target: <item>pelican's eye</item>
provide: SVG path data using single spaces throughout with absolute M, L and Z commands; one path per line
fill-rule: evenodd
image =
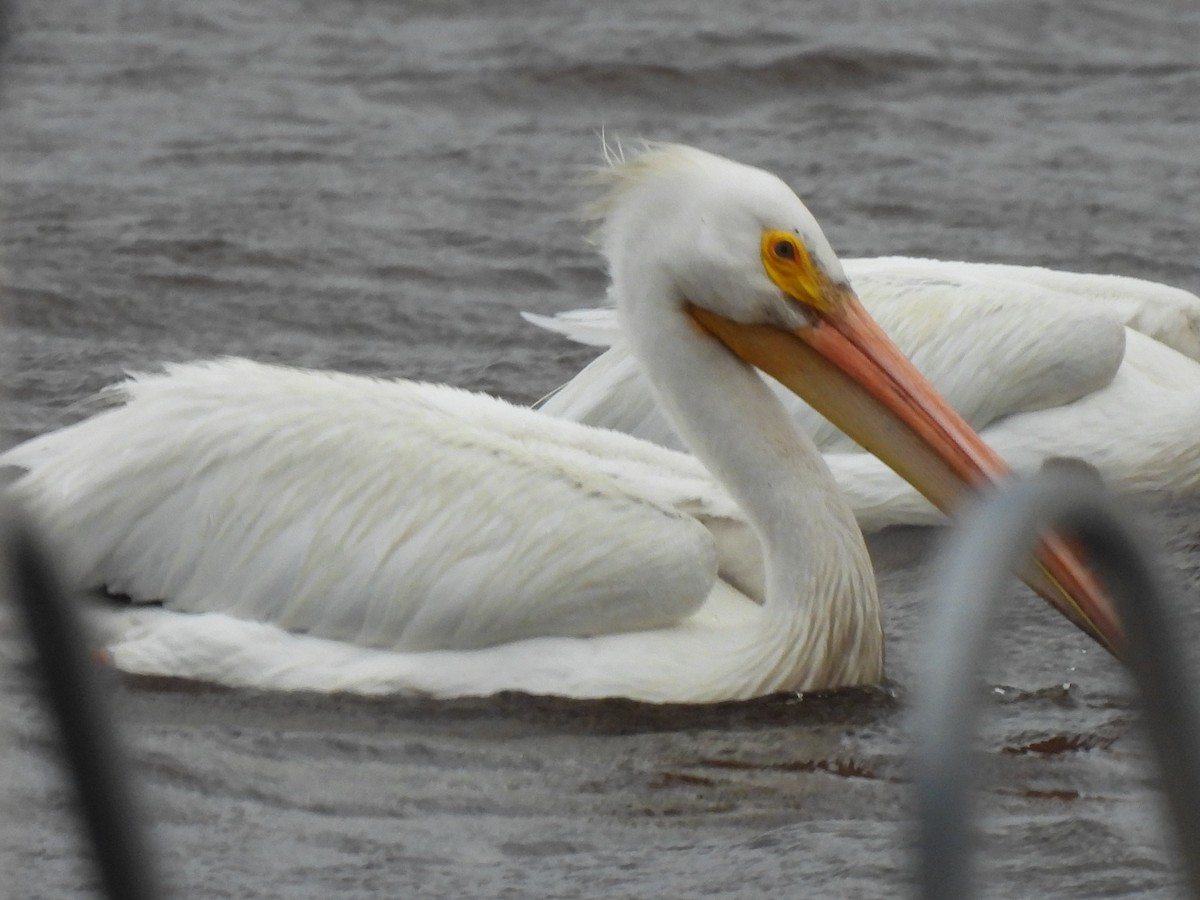
M 811 305 L 821 305 L 824 276 L 814 262 L 797 234 L 780 229 L 765 229 L 762 234 L 761 258 L 766 274 L 786 295 L 801 303 Z

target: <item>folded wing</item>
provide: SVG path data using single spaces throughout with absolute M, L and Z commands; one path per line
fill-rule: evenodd
M 171 367 L 163 374 L 136 377 L 114 389 L 115 408 L 7 452 L 0 462 L 29 470 L 13 486 L 67 557 L 74 582 L 189 612 L 218 611 L 322 637 L 393 649 L 467 649 L 542 635 L 578 636 L 644 629 L 676 622 L 700 608 L 717 578 L 718 559 L 748 531 L 735 508 L 693 458 L 545 416 L 487 397 L 440 386 L 292 370 L 237 360 Z

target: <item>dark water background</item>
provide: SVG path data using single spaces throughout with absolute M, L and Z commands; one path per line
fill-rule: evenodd
M 684 141 L 776 170 L 799 190 L 843 255 L 910 254 L 1047 265 L 1149 277 L 1200 291 L 1200 10 L 1194 2 L 925 0 L 724 3 L 429 3 L 292 0 L 41 0 L 14 9 L 0 111 L 0 276 L 6 429 L 21 438 L 79 417 L 78 401 L 128 369 L 218 354 L 452 382 L 529 402 L 572 374 L 591 355 L 523 324 L 518 310 L 553 311 L 599 301 L 605 277 L 578 221 L 582 172 L 599 159 L 599 135 Z M 904 709 L 937 532 L 902 528 L 872 538 L 888 626 L 890 689 L 690 709 L 508 697 L 448 703 L 286 696 L 113 682 L 169 880 L 181 897 L 896 896 L 911 890 Z M 1115 664 L 1016 587 L 987 677 L 992 694 L 980 747 L 988 897 L 1175 897 L 1181 893 L 1132 690 Z M 0 712 L 0 892 L 15 897 L 85 897 L 93 880 L 67 812 L 68 797 L 10 624 L 1 627 Z M 1142 496 L 1136 504 L 1157 539 L 1193 647 L 1200 636 L 1200 503 Z

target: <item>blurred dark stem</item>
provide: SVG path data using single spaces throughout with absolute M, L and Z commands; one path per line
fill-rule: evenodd
M 1193 897 L 1200 897 L 1200 714 L 1178 638 L 1180 631 L 1140 534 L 1126 525 L 1119 504 L 1082 473 L 1051 470 L 984 499 L 951 536 L 935 591 L 932 621 L 913 714 L 915 779 L 918 799 L 921 881 L 924 897 L 960 900 L 974 895 L 971 790 L 975 776 L 971 741 L 980 703 L 979 673 L 986 655 L 991 615 L 1018 564 L 1028 557 L 1033 538 L 1045 528 L 1060 530 L 1082 545 L 1114 601 L 1127 633 L 1129 666 L 1140 690 L 1146 722 L 1160 766 L 1164 793 Z
M 76 787 L 79 811 L 92 845 L 107 896 L 127 900 L 148 900 L 158 896 L 150 852 L 107 700 L 97 679 L 97 666 L 90 657 L 81 619 L 70 597 L 61 589 L 49 560 L 27 525 L 8 509 L 0 511 L 0 538 L 3 542 L 3 568 L 8 578 L 8 589 L 25 622 L 35 650 L 47 701 L 60 734 L 64 757 Z

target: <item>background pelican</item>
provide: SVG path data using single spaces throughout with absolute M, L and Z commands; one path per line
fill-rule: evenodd
M 1 461 L 29 469 L 14 487 L 61 548 L 76 581 L 166 606 L 118 617 L 109 650 L 120 668 L 280 687 L 466 695 L 509 689 L 580 696 L 625 696 L 654 701 L 704 701 L 872 682 L 882 673 L 882 636 L 871 568 L 860 531 L 812 442 L 802 436 L 747 361 L 764 368 L 827 413 L 945 507 L 1005 467 L 900 355 L 859 306 L 828 243 L 802 202 L 774 176 L 690 148 L 664 147 L 612 169 L 602 228 L 614 295 L 634 355 L 692 451 L 730 491 L 732 503 L 692 458 L 624 435 L 592 429 L 448 387 L 279 368 L 235 360 L 180 366 L 118 386 L 119 407 L 11 450 Z M 1052 540 L 1041 547 L 1041 589 L 1110 648 L 1121 642 L 1110 612 L 1076 561 Z
M 869 312 L 929 381 L 1008 463 L 1023 473 L 1035 470 L 1050 456 L 1079 457 L 1093 464 L 1112 485 L 1125 489 L 1188 492 L 1200 487 L 1200 298 L 1180 289 L 1134 278 L 1062 272 L 1042 268 L 903 258 L 843 260 L 846 275 Z M 527 315 L 528 320 L 579 342 L 607 348 L 603 354 L 540 404 L 542 412 L 619 430 L 668 446 L 682 448 L 669 422 L 657 408 L 619 330 L 612 308 L 576 310 L 551 317 Z M 894 524 L 938 522 L 942 515 L 890 469 L 865 453 L 796 395 L 775 384 L 776 392 L 802 429 L 816 441 L 865 530 Z

